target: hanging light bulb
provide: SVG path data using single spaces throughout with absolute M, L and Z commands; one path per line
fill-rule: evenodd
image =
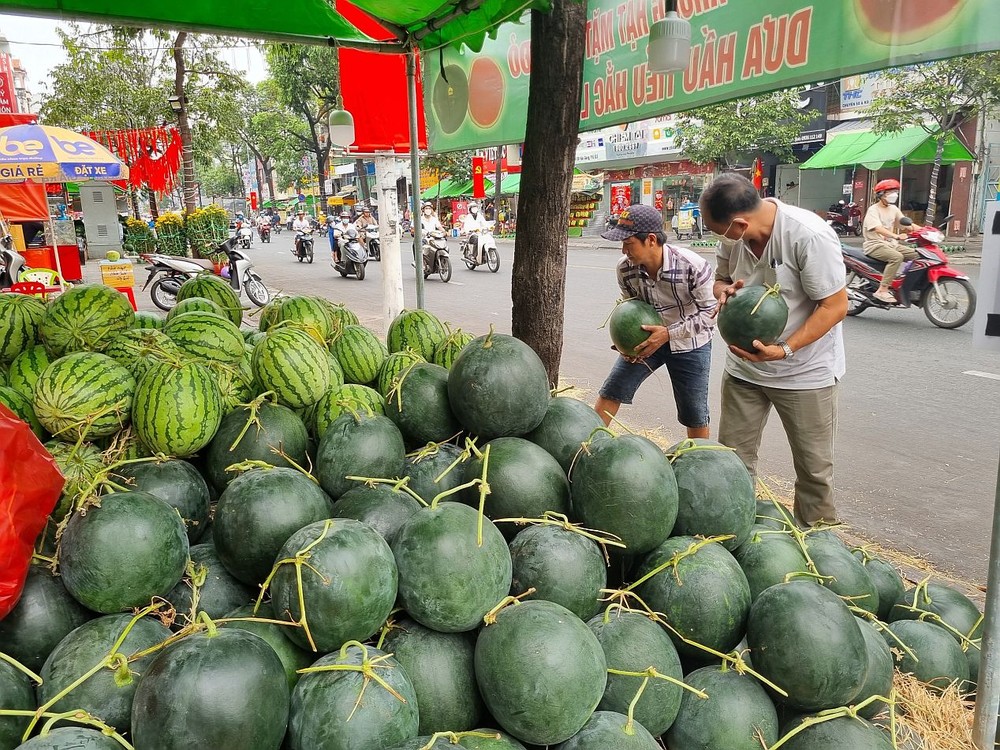
M 647 56 L 649 70 L 655 72 L 672 72 L 686 69 L 689 63 L 691 40 L 691 26 L 689 21 L 680 17 L 676 10 L 676 0 L 666 0 L 668 12 L 665 19 L 654 23 L 651 28 L 648 39 Z
M 338 96 L 335 109 L 330 112 L 328 118 L 329 137 L 332 144 L 343 147 L 353 144 L 355 137 L 355 128 L 354 119 L 350 112 L 344 110 L 342 96 Z

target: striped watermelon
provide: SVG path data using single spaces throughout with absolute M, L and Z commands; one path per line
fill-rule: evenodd
M 471 342 L 474 338 L 471 334 L 466 333 L 460 329 L 456 329 L 447 336 L 445 340 L 441 342 L 434 347 L 432 358 L 432 362 L 447 369 L 451 368 L 452 364 L 467 344 Z
M 61 355 L 79 351 L 102 351 L 118 333 L 133 327 L 135 314 L 127 297 L 113 288 L 97 284 L 87 284 L 70 288 L 48 305 L 39 329 L 43 343 L 54 354 Z
M 166 321 L 170 320 L 178 315 L 188 312 L 198 311 L 214 313 L 229 320 L 228 316 L 224 310 L 216 303 L 211 300 L 201 297 L 190 297 L 179 302 L 170 310 L 166 313 Z
M 258 342 L 264 338 L 265 334 L 264 332 L 258 330 L 246 329 L 243 332 L 245 344 L 249 345 L 252 349 Z
M 346 383 L 368 384 L 376 379 L 380 367 L 389 354 L 386 347 L 371 330 L 359 325 L 352 325 L 344 328 L 330 345 L 330 350 L 340 363 L 344 376 Z
M 205 363 L 217 376 L 217 381 L 223 401 L 223 411 L 226 415 L 239 404 L 245 404 L 252 400 L 255 395 L 257 389 L 251 363 L 253 349 L 246 346 L 244 357 L 237 363 L 233 365 L 222 365 L 218 363 Z
M 8 363 L 20 354 L 36 344 L 40 338 L 40 326 L 46 312 L 46 305 L 36 298 L 19 294 L 1 294 L 0 299 L 0 362 Z
M 56 462 L 65 479 L 62 496 L 58 505 L 51 515 L 54 520 L 59 521 L 69 512 L 75 499 L 83 492 L 87 491 L 98 473 L 104 469 L 104 460 L 101 451 L 93 444 L 84 442 L 77 445 L 56 440 L 50 440 L 44 446 Z
M 239 326 L 242 321 L 242 308 L 239 298 L 227 281 L 209 272 L 205 272 L 184 282 L 178 291 L 176 298 L 178 303 L 189 298 L 198 297 L 210 300 L 218 305 L 234 325 Z
M 146 311 L 137 311 L 135 315 L 134 323 L 133 327 L 137 329 L 162 329 L 165 320 L 159 315 L 155 313 Z
M 315 423 L 316 438 L 321 438 L 333 421 L 344 412 L 356 412 L 377 415 L 385 415 L 385 402 L 382 396 L 375 390 L 366 386 L 355 384 L 345 384 L 330 389 L 316 404 L 313 416 Z
M 387 336 L 387 344 L 390 352 L 397 352 L 410 348 L 419 353 L 425 361 L 431 361 L 433 354 L 434 347 L 447 337 L 447 330 L 442 322 L 429 311 L 422 309 L 402 311 L 390 324 Z
M 331 305 L 321 298 L 313 296 L 292 296 L 283 299 L 275 314 L 272 325 L 283 321 L 291 321 L 304 327 L 325 343 L 331 339 L 333 334 L 334 318 Z
M 331 387 L 342 385 L 345 383 L 343 371 L 339 361 L 331 352 L 328 352 L 327 360 L 330 367 L 331 379 Z
M 8 385 L 8 377 L 9 365 L 6 363 L 0 362 L 0 385 Z
M 411 349 L 404 350 L 390 354 L 380 366 L 377 378 L 377 390 L 383 397 L 387 397 L 397 378 L 413 364 L 425 361 L 421 355 Z
M 216 382 L 216 375 L 208 368 L 194 362 L 180 363 L 155 363 L 140 377 L 136 389 L 133 411 L 133 425 L 140 439 L 152 452 L 177 457 L 185 457 L 193 454 L 208 444 L 218 428 L 223 414 L 222 398 Z
M 338 335 L 342 330 L 348 326 L 360 324 L 360 320 L 356 314 L 341 303 L 334 304 L 324 299 L 329 307 L 333 322 L 332 332 L 333 336 Z
M 31 401 L 34 396 L 35 384 L 42 371 L 53 361 L 44 346 L 36 345 L 18 355 L 10 365 L 7 374 L 7 385 L 17 391 Z
M 327 351 L 305 330 L 292 327 L 280 327 L 268 332 L 264 340 L 255 346 L 251 362 L 254 376 L 263 390 L 274 391 L 280 403 L 294 409 L 304 407 L 317 402 L 329 388 L 331 376 Z
M 281 307 L 288 298 L 284 296 L 280 296 L 274 298 L 265 305 L 261 310 L 259 315 L 258 326 L 260 332 L 266 332 L 273 324 L 277 322 Z
M 177 345 L 180 350 L 196 359 L 217 362 L 224 364 L 237 364 L 244 355 L 244 339 L 238 327 L 222 316 L 209 312 L 193 311 L 168 319 L 162 331 Z
M 36 436 L 40 439 L 44 438 L 45 432 L 34 411 L 32 403 L 20 393 L 6 386 L 0 386 L 0 403 L 6 407 L 14 414 L 29 425 Z
M 133 328 L 119 334 L 108 344 L 103 353 L 131 371 L 138 378 L 152 362 L 173 359 L 180 360 L 183 355 L 177 345 L 162 331 L 155 329 L 139 329 Z
M 70 442 L 80 439 L 98 438 L 108 436 L 124 428 L 129 422 L 136 385 L 134 377 L 127 369 L 106 355 L 92 352 L 77 352 L 58 359 L 47 367 L 36 381 L 33 403 L 36 415 L 43 426 L 58 439 Z

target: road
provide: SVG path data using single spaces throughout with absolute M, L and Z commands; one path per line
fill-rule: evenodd
M 996 355 L 972 348 L 971 327 L 951 331 L 935 328 L 919 309 L 888 311 L 871 310 L 844 322 L 849 371 L 841 384 L 836 483 L 838 506 L 842 517 L 859 535 L 926 559 L 939 568 L 972 582 L 985 583 L 1000 434 L 1000 363 Z M 583 389 L 592 401 L 614 359 L 607 332 L 600 329 L 619 295 L 612 271 L 620 253 L 614 248 L 570 248 L 568 261 L 564 348 L 561 369 L 564 381 Z M 313 266 L 298 264 L 290 253 L 292 236 L 285 231 L 269 245 L 254 244 L 251 254 L 266 284 L 287 293 L 320 294 L 350 306 L 371 328 L 383 334 L 381 263 L 370 263 L 365 281 L 341 277 L 330 267 L 327 253 L 319 251 Z M 482 268 L 470 272 L 457 259 L 457 241 L 451 241 L 455 273 L 448 285 L 433 277 L 426 284 L 426 306 L 442 318 L 475 334 L 486 332 L 492 324 L 499 332 L 510 332 L 512 241 L 498 242 L 503 265 L 496 275 Z M 659 372 L 645 383 L 632 407 L 624 407 L 618 417 L 632 429 L 655 431 L 671 442 L 684 436 L 676 421 L 669 380 Z M 766 428 L 761 451 L 760 473 L 788 486 L 793 475 L 791 458 L 777 417 Z M 717 338 L 713 359 L 712 416 L 717 420 L 724 349 Z M 414 305 L 414 270 L 404 261 L 404 287 L 407 305 Z M 975 276 L 977 267 L 963 269 Z

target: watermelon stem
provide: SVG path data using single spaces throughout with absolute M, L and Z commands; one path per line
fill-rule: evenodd
M 70 721 L 87 726 L 92 726 L 113 739 L 124 748 L 128 750 L 136 750 L 133 746 L 112 728 L 98 718 L 87 712 L 79 709 L 60 713 L 44 712 L 39 715 L 37 711 L 8 709 L 0 709 L 0 716 L 25 717 L 37 717 L 48 719 L 40 731 L 39 736 L 47 736 L 51 730 L 53 724 L 60 721 Z
M 687 549 L 676 553 L 667 560 L 621 591 L 626 592 L 631 592 L 638 587 L 661 572 L 670 568 L 674 568 L 674 574 L 677 582 L 681 583 L 676 570 L 677 565 L 684 559 L 695 554 L 702 548 L 709 544 L 733 539 L 736 535 L 717 535 L 693 542 Z
M 297 674 L 305 674 L 317 672 L 340 671 L 348 671 L 362 674 L 363 678 L 362 686 L 354 706 L 346 721 L 351 719 L 361 704 L 365 692 L 369 684 L 373 681 L 402 703 L 407 703 L 406 699 L 382 678 L 376 673 L 375 669 L 394 669 L 392 665 L 384 663 L 393 654 L 384 654 L 370 659 L 368 648 L 363 644 L 355 640 L 345 642 L 340 651 L 340 659 L 346 658 L 348 649 L 353 646 L 361 651 L 362 661 L 361 665 L 339 664 L 332 664 L 309 667 L 297 670 Z
M 585 528 L 578 524 L 572 523 L 566 515 L 552 511 L 544 511 L 542 518 L 507 518 L 495 519 L 493 523 L 514 523 L 520 525 L 548 525 L 561 527 L 567 531 L 578 534 L 597 543 L 601 549 L 607 564 L 611 564 L 607 549 L 608 545 L 623 548 L 627 547 L 616 535 L 600 530 Z
M 269 396 L 272 398 L 272 402 L 277 403 L 276 393 L 272 390 L 264 392 L 248 403 L 239 405 L 244 407 L 248 410 L 249 414 L 247 421 L 243 428 L 229 448 L 230 452 L 234 451 L 248 432 L 251 425 L 255 424 L 259 433 L 263 426 L 259 418 L 260 409 Z
M 438 482 L 455 468 L 457 465 L 466 461 L 470 458 L 473 450 L 476 450 L 476 438 L 466 438 L 466 446 L 455 460 L 446 468 L 441 473 L 434 481 Z M 440 444 L 432 444 L 436 446 Z
M 828 722 L 840 718 L 860 719 L 859 712 L 873 703 L 878 702 L 886 703 L 891 709 L 892 719 L 892 726 L 893 746 L 896 747 L 895 717 L 896 693 L 895 688 L 888 697 L 873 695 L 858 704 L 825 710 L 801 720 L 799 724 L 767 749 L 770 750 L 777 750 L 792 738 L 809 727 Z
M 483 619 L 486 626 L 495 624 L 499 612 L 510 605 L 521 605 L 521 600 L 536 592 L 535 587 L 530 587 L 524 592 L 515 596 L 513 595 L 505 597 L 493 608 L 487 612 Z
M 298 463 L 295 459 L 285 452 L 281 446 L 271 446 L 271 452 L 280 457 L 285 461 L 315 484 L 319 484 L 318 479 L 311 473 L 310 469 L 312 468 L 311 459 L 307 453 L 306 457 L 309 462 L 309 468 L 305 467 Z
M 359 481 L 372 488 L 379 484 L 389 484 L 394 491 L 404 493 L 415 499 L 424 507 L 429 507 L 429 505 L 421 496 L 408 486 L 410 478 L 407 476 L 400 479 L 382 478 L 373 478 L 349 475 L 344 478 L 353 481 Z
M 375 647 L 381 650 L 383 647 L 385 639 L 392 630 L 400 628 L 393 617 L 397 613 L 405 611 L 402 608 L 398 607 L 392 610 L 380 630 L 379 637 Z
M 918 657 L 896 634 L 892 632 L 888 625 L 879 620 L 875 614 L 863 609 L 849 605 L 849 609 L 857 616 L 865 619 L 876 629 L 880 631 L 883 635 L 890 638 L 915 662 L 919 662 Z
M 667 455 L 668 460 L 672 463 L 687 453 L 695 451 L 722 451 L 735 452 L 735 449 L 719 444 L 699 444 L 693 439 L 687 438 L 679 443 L 675 451 Z
M 761 305 L 767 297 L 772 296 L 779 298 L 780 296 L 780 284 L 777 283 L 772 286 L 766 286 L 766 291 L 760 298 L 752 309 L 750 313 L 751 316 L 755 314 Z
M 0 660 L 9 664 L 27 676 L 34 682 L 40 686 L 43 682 L 42 678 L 27 667 L 12 657 L 0 651 Z
M 489 733 L 476 731 L 468 731 L 464 732 L 437 732 L 432 735 L 428 743 L 422 746 L 419 750 L 431 750 L 439 739 L 443 739 L 448 740 L 450 744 L 457 745 L 463 738 L 470 737 L 487 739 L 500 740 L 502 735 L 498 732 Z
M 634 698 L 630 701 L 627 713 L 628 720 L 624 729 L 625 734 L 630 736 L 635 734 L 634 723 L 634 710 L 651 679 L 662 679 L 688 690 L 703 699 L 708 699 L 709 695 L 672 677 L 658 672 L 655 667 L 651 666 L 640 672 L 613 669 L 609 668 L 608 673 L 614 675 L 642 678 L 642 682 L 639 687 Z

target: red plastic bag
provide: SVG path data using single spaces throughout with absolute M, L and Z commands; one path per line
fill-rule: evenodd
M 59 499 L 64 483 L 64 479 L 55 461 L 48 453 L 26 423 L 22 421 L 0 403 L 0 619 L 4 618 L 18 601 L 30 563 L 34 544 Z

